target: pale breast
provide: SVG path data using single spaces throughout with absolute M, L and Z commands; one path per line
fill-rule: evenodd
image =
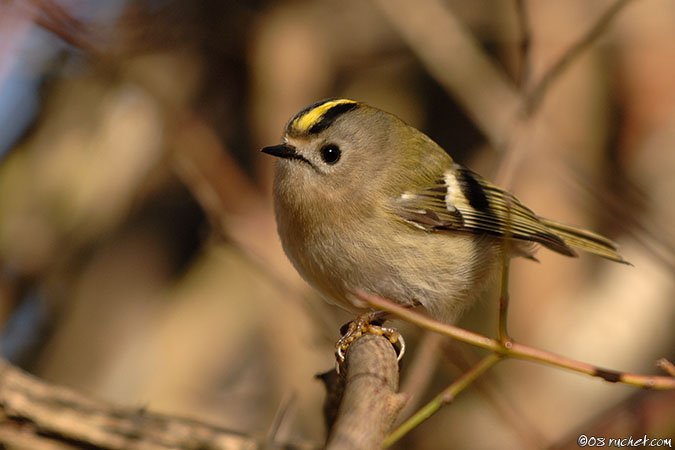
M 446 232 L 426 232 L 402 223 L 385 226 L 374 216 L 346 227 L 303 227 L 283 212 L 278 218 L 282 242 L 287 255 L 303 278 L 323 295 L 327 300 L 353 312 L 364 312 L 364 305 L 353 303 L 353 293 L 359 290 L 371 292 L 405 305 L 422 304 L 434 317 L 449 322 L 454 321 L 464 309 L 476 301 L 497 278 L 494 273 L 499 261 L 497 248 L 492 238 Z

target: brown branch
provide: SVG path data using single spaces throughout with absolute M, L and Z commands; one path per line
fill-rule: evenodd
M 605 31 L 630 0 L 618 0 L 608 9 L 579 41 L 572 45 L 550 69 L 545 73 L 528 94 L 520 92 L 493 60 L 482 49 L 477 41 L 446 5 L 440 0 L 422 0 L 415 2 L 404 0 L 372 0 L 378 7 L 418 57 L 427 70 L 448 93 L 456 98 L 493 145 L 500 149 L 505 142 L 517 141 L 518 132 L 522 130 L 515 126 L 534 116 L 545 95 L 556 80 Z M 518 2 L 517 7 L 523 35 L 522 40 L 525 51 L 529 50 L 531 37 L 526 19 L 524 2 Z M 553 141 L 549 136 L 546 143 L 538 147 L 549 147 Z
M 615 18 L 631 0 L 617 0 L 614 4 L 610 6 L 587 32 L 564 53 L 556 62 L 540 79 L 526 97 L 526 109 L 531 116 L 537 109 L 549 88 L 568 68 L 582 53 L 604 33 Z
M 15 448 L 62 450 L 77 448 L 95 448 L 103 450 L 184 450 L 199 448 L 218 450 L 252 450 L 265 447 L 262 441 L 237 432 L 194 420 L 153 413 L 141 408 L 120 407 L 76 392 L 72 389 L 51 385 L 0 360 L 0 444 Z M 398 364 L 396 353 L 388 339 L 382 336 L 364 335 L 353 343 L 347 352 L 343 373 L 344 393 L 330 434 L 327 449 L 363 449 L 380 448 L 407 399 L 407 395 L 398 393 Z M 303 449 L 314 449 L 313 444 L 293 442 L 288 448 Z M 279 448 L 285 448 L 282 444 L 274 443 Z
M 372 0 L 400 34 L 403 40 L 410 46 L 432 77 L 451 95 L 456 99 L 494 146 L 499 147 L 521 112 L 521 95 L 503 72 L 483 50 L 474 37 L 469 34 L 465 27 L 441 0 L 422 0 L 414 2 L 406 0 Z
M 529 84 L 531 73 L 531 57 L 532 31 L 529 21 L 526 0 L 515 0 L 515 6 L 518 24 L 520 32 L 519 57 L 518 83 L 522 91 Z
M 399 378 L 397 356 L 389 340 L 384 337 L 367 334 L 357 339 L 348 349 L 344 366 L 342 370 L 344 374 L 344 392 L 336 420 L 330 432 L 326 448 L 331 450 L 350 449 L 362 449 L 367 450 L 381 447 L 397 416 L 407 400 L 407 396 L 397 393 Z
M 658 367 L 668 373 L 673 377 L 675 377 L 675 365 L 671 362 L 664 358 L 662 358 L 657 361 L 657 367 Z
M 648 389 L 665 390 L 675 389 L 675 377 L 670 376 L 643 375 L 604 369 L 597 366 L 533 347 L 511 341 L 504 342 L 451 325 L 439 322 L 411 309 L 402 307 L 387 299 L 360 291 L 358 295 L 360 299 L 366 302 L 376 309 L 386 311 L 407 321 L 428 330 L 436 332 L 475 346 L 486 349 L 506 357 L 528 360 L 566 369 L 575 372 L 599 378 L 612 383 L 620 383 Z M 659 366 L 667 371 L 670 363 L 660 359 Z
M 173 450 L 202 448 L 228 450 L 254 450 L 262 447 L 259 442 L 240 433 L 193 420 L 152 413 L 142 408 L 125 408 L 112 405 L 106 402 L 88 397 L 71 390 L 44 382 L 0 360 L 0 443 L 12 448 L 59 449 L 88 448 L 130 450 Z
M 33 0 L 23 6 L 26 8 L 33 8 L 36 13 L 34 17 L 35 23 L 70 45 L 81 50 L 87 55 L 99 59 L 104 57 L 103 45 L 100 32 L 95 32 L 84 23 L 78 20 L 69 13 L 64 7 L 53 1 L 49 0 Z

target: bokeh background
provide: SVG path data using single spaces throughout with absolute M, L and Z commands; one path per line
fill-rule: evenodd
M 321 445 L 325 436 L 322 417 L 323 387 L 312 376 L 333 367 L 333 343 L 348 315 L 325 304 L 297 276 L 283 255 L 276 234 L 270 196 L 273 161 L 258 149 L 278 142 L 287 119 L 307 104 L 329 96 L 348 96 L 393 112 L 430 135 L 458 160 L 507 187 L 539 214 L 597 230 L 617 240 L 633 268 L 586 255 L 574 260 L 540 250 L 540 264 L 517 259 L 512 265 L 510 329 L 514 339 L 606 367 L 642 373 L 656 373 L 655 360 L 675 354 L 675 4 L 667 0 L 630 1 L 545 91 L 534 118 L 496 129 L 480 119 L 513 106 L 489 85 L 478 85 L 483 97 L 465 95 L 477 87 L 446 82 L 456 69 L 474 75 L 474 83 L 490 83 L 484 68 L 467 57 L 466 44 L 444 27 L 434 31 L 434 39 L 414 39 L 438 24 L 456 23 L 513 95 L 525 94 L 612 6 L 614 1 L 494 0 L 357 1 L 12 0 L 0 3 L 0 347 L 2 357 L 43 378 L 121 404 L 207 420 L 277 444 Z M 672 392 L 649 392 L 520 361 L 505 361 L 399 444 L 399 448 L 525 449 L 576 448 L 577 435 L 674 437 L 675 397 Z M 402 366 L 402 385 L 417 404 L 430 398 L 475 361 L 480 353 L 469 347 L 446 343 L 399 322 L 410 347 Z M 494 336 L 497 299 L 475 306 L 460 324 Z

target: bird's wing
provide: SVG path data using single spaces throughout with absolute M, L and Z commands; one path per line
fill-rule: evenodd
M 438 178 L 436 182 L 415 191 L 403 193 L 394 203 L 394 208 L 399 217 L 410 224 L 427 231 L 450 231 L 469 232 L 538 243 L 567 256 L 577 256 L 572 248 L 528 208 L 511 194 L 495 186 L 477 174 L 455 163 L 452 168 L 448 170 Z

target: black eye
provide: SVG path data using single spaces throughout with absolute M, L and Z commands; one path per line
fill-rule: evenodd
M 325 144 L 321 149 L 321 156 L 324 162 L 331 165 L 337 163 L 341 156 L 341 150 L 337 145 L 333 144 Z

